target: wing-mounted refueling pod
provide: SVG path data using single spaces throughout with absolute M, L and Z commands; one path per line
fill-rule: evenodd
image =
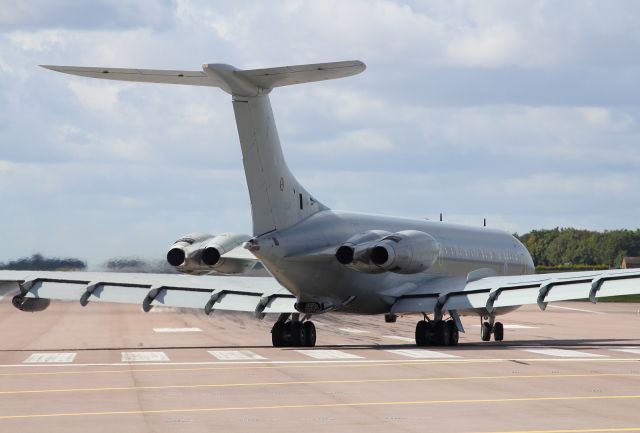
M 258 261 L 250 252 L 241 247 L 243 243 L 251 239 L 249 235 L 233 233 L 226 233 L 218 235 L 195 233 L 181 237 L 175 242 L 167 253 L 167 261 L 179 271 L 185 273 L 193 275 L 203 275 L 214 271 L 226 274 L 241 274 L 251 271 Z
M 392 233 L 380 230 L 374 230 L 361 233 L 351 238 L 337 249 L 335 256 L 340 263 L 360 272 L 371 273 L 392 272 L 404 274 L 412 274 L 425 271 L 434 264 L 438 257 L 440 249 L 439 243 L 430 235 L 424 232 L 413 230 L 408 230 Z

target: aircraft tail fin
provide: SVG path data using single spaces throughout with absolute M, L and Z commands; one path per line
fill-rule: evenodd
M 356 61 L 335 62 L 248 70 L 240 70 L 227 64 L 204 64 L 202 71 L 135 69 L 41 65 L 45 68 L 60 72 L 94 78 L 140 82 L 178 84 L 217 87 L 232 95 L 234 110 L 243 156 L 243 161 L 252 209 L 253 233 L 257 236 L 289 227 L 317 212 L 329 209 L 313 198 L 291 173 L 284 159 L 268 95 L 273 88 L 282 86 L 347 77 L 362 72 L 365 68 L 364 62 Z

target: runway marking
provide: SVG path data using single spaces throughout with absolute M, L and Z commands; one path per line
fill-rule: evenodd
M 317 359 L 323 360 L 340 359 L 358 359 L 363 357 L 357 355 L 337 350 L 332 350 L 323 349 L 319 350 L 295 350 L 299 353 Z
M 400 336 L 392 335 L 384 335 L 383 338 L 393 339 L 405 342 L 415 343 L 415 339 L 413 338 L 404 337 Z
M 358 329 L 350 328 L 337 328 L 341 331 L 349 333 L 358 334 L 365 334 L 370 332 L 368 331 Z
M 636 354 L 640 354 L 640 347 L 627 347 L 628 348 L 609 349 L 611 350 L 621 352 Z
M 504 329 L 539 329 L 539 327 L 537 326 L 524 325 L 516 324 L 505 324 L 503 325 Z M 476 324 L 472 326 L 475 327 L 481 327 L 481 325 L 477 324 Z
M 553 356 L 567 358 L 587 358 L 602 357 L 606 357 L 606 355 L 589 353 L 585 352 L 578 351 L 565 349 L 549 348 L 524 348 L 520 350 L 522 350 L 533 353 L 540 354 L 548 356 Z
M 69 363 L 73 362 L 76 356 L 76 353 L 34 353 L 22 362 L 27 363 Z
M 166 362 L 161 364 L 157 363 L 109 363 L 75 364 L 10 364 L 0 365 L 0 368 L 28 368 L 103 367 L 155 366 L 160 368 L 103 370 L 70 371 L 2 372 L 0 376 L 38 376 L 127 373 L 189 372 L 198 371 L 280 369 L 284 366 L 289 369 L 319 368 L 356 368 L 413 365 L 473 364 L 485 364 L 508 363 L 515 361 L 531 363 L 575 363 L 579 362 L 598 363 L 635 363 L 640 362 L 640 358 L 498 358 L 474 359 L 410 359 L 396 360 L 392 359 L 366 360 L 326 360 L 304 361 L 233 361 L 225 362 L 223 367 L 219 361 L 206 362 Z M 201 367 L 177 367 L 165 368 L 165 366 L 190 366 L 196 365 Z
M 412 358 L 429 359 L 454 358 L 459 358 L 459 356 L 447 353 L 444 353 L 430 350 L 420 349 L 399 349 L 395 350 L 386 350 L 387 352 Z
M 168 356 L 163 352 L 121 352 L 121 358 L 122 362 L 165 362 L 169 360 Z
M 182 328 L 153 328 L 154 332 L 159 333 L 183 333 L 198 332 L 202 332 L 202 329 L 195 327 L 184 327 Z
M 208 353 L 220 360 L 226 361 L 249 360 L 262 360 L 266 359 L 265 357 L 258 355 L 253 352 L 244 350 L 246 351 L 208 351 Z
M 550 304 L 546 307 L 551 308 L 562 309 L 567 310 L 581 312 L 596 314 L 602 315 L 607 313 L 604 312 L 591 310 L 575 308 L 568 307 Z
M 473 432 L 476 433 L 587 433 L 591 432 L 595 433 L 616 432 L 621 432 L 640 431 L 640 427 L 625 427 L 621 428 L 599 428 L 577 429 L 562 429 L 540 430 L 509 431 L 489 432 Z
M 362 379 L 333 380 L 329 379 L 308 381 L 289 381 L 271 382 L 204 384 L 135 386 L 121 387 L 70 388 L 0 391 L 0 395 L 40 394 L 59 393 L 88 392 L 127 391 L 182 389 L 219 388 L 253 387 L 270 386 L 310 385 L 329 384 L 356 384 L 379 383 L 427 382 L 474 381 L 481 381 L 542 379 L 581 378 L 640 377 L 640 374 L 630 373 L 579 373 L 575 374 L 556 374 L 522 375 L 476 376 L 426 377 L 410 378 Z
M 177 408 L 138 410 L 106 411 L 98 412 L 54 413 L 11 415 L 0 416 L 1 421 L 21 419 L 55 418 L 66 417 L 81 417 L 127 415 L 145 415 L 179 413 L 195 413 L 270 410 L 321 408 L 338 408 L 392 406 L 440 405 L 488 404 L 503 403 L 532 402 L 581 401 L 607 400 L 640 399 L 640 395 L 611 395 L 609 396 L 577 396 L 555 397 L 531 397 L 509 398 L 477 399 L 401 401 L 364 402 L 342 403 L 321 403 L 255 406 L 219 407 L 195 408 Z

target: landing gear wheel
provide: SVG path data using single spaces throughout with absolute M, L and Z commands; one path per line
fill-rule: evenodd
M 310 321 L 308 321 L 303 324 L 303 328 L 305 335 L 305 341 L 304 346 L 309 347 L 314 347 L 316 342 L 316 329 L 314 323 Z
M 492 328 L 489 322 L 483 322 L 482 326 L 481 327 L 481 337 L 482 341 L 490 341 Z
M 291 346 L 296 347 L 305 346 L 306 340 L 306 335 L 304 327 L 302 322 L 293 322 L 291 325 Z
M 504 337 L 504 328 L 502 323 L 497 321 L 494 325 L 494 330 L 493 328 L 494 336 L 494 340 L 497 341 L 502 341 Z
M 427 331 L 428 333 L 429 323 L 423 320 L 416 323 L 415 336 L 416 346 L 427 346 L 428 344 Z
M 449 338 L 448 345 L 453 346 L 459 345 L 458 344 L 459 338 L 459 331 L 456 324 L 454 320 L 449 320 L 446 322 L 449 332 Z
M 276 322 L 273 326 L 271 331 L 272 335 L 272 341 L 273 347 L 280 347 L 284 346 L 284 331 L 285 323 L 281 322 Z
M 446 322 L 442 320 L 435 321 L 435 345 L 440 346 L 448 345 L 450 338 L 449 328 Z

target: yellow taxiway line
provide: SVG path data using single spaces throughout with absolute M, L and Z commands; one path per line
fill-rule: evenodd
M 414 382 L 470 381 L 495 380 L 555 379 L 568 378 L 628 377 L 640 377 L 640 374 L 628 373 L 586 373 L 582 374 L 551 374 L 529 375 L 506 375 L 484 376 L 460 376 L 438 377 L 362 379 L 330 380 L 288 381 L 255 382 L 251 383 L 225 383 L 203 384 L 167 385 L 107 387 L 41 389 L 0 391 L 0 396 L 6 395 L 91 392 L 124 391 L 134 391 L 180 389 L 225 388 L 256 387 L 281 386 L 304 385 L 325 385 L 391 383 Z
M 548 402 L 571 401 L 592 401 L 640 399 L 640 395 L 612 395 L 608 396 L 576 396 L 554 397 L 530 397 L 510 398 L 442 400 L 398 401 L 340 403 L 320 403 L 259 406 L 219 407 L 195 408 L 144 410 L 132 410 L 88 412 L 54 413 L 12 415 L 0 416 L 0 421 L 23 419 L 106 416 L 131 415 L 171 414 L 180 413 L 215 413 L 239 411 L 280 410 L 286 409 L 288 410 L 314 408 L 340 408 L 427 405 L 440 405 L 444 404 L 453 405 L 476 404 L 514 403 L 523 402 Z

